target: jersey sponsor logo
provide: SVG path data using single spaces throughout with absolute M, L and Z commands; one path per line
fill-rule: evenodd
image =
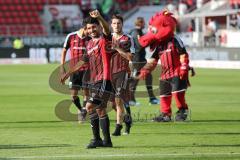
M 86 48 L 84 47 L 75 47 L 77 46 L 73 47 L 73 49 L 78 50 L 86 50 Z
M 90 49 L 90 46 L 88 49 L 88 54 L 91 54 L 94 50 L 98 49 L 99 46 L 97 44 L 96 46 Z
M 166 52 L 172 52 L 172 49 L 167 49 L 163 51 L 158 52 L 161 54 L 166 53 L 164 52 L 168 53 Z

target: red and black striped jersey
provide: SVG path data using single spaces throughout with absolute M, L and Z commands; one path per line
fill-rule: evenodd
M 183 54 L 187 54 L 186 48 L 180 38 L 176 36 L 175 35 L 172 39 L 167 42 L 162 44 L 156 48 L 152 56 L 153 59 L 154 57 L 157 61 L 158 60 L 160 59 L 161 63 L 161 73 L 160 78 L 163 79 L 168 79 L 177 76 L 179 76 L 180 66 L 181 65 L 180 60 L 180 55 Z
M 87 51 L 89 62 L 90 78 L 91 82 L 95 82 L 103 80 L 111 80 L 110 64 L 112 52 L 111 54 L 111 39 L 110 35 L 109 37 L 102 36 L 97 39 L 91 39 L 88 43 L 87 47 Z
M 87 44 L 90 39 L 89 37 L 80 37 L 79 32 L 77 31 L 75 32 L 71 32 L 73 33 L 68 34 L 65 40 L 64 46 L 63 47 L 68 50 L 69 48 L 70 50 L 70 67 L 72 67 L 76 65 L 80 60 L 83 60 L 87 53 L 86 52 L 86 48 Z M 79 70 L 81 71 L 83 70 L 87 70 L 89 66 L 86 62 Z
M 114 54 L 112 55 L 111 64 L 112 74 L 119 73 L 117 72 L 125 71 L 129 72 L 130 71 L 129 66 L 129 60 L 121 56 L 117 51 L 113 51 Z M 112 45 L 117 46 L 127 52 L 131 52 L 129 53 L 135 54 L 135 50 L 133 41 L 130 35 L 128 35 L 124 34 L 117 39 L 113 33 L 112 38 Z

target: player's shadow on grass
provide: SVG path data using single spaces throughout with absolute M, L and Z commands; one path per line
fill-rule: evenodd
M 213 132 L 209 133 L 203 132 L 205 133 L 199 132 L 193 132 L 195 133 L 191 132 L 181 133 L 182 132 L 178 133 L 176 131 L 176 133 L 160 132 L 150 132 L 152 133 L 146 132 L 142 132 L 140 133 L 133 133 L 136 135 L 157 135 L 155 134 L 160 135 L 240 135 L 240 132 Z
M 194 144 L 190 145 L 192 144 L 186 145 L 166 145 L 160 144 L 158 145 L 151 145 L 135 146 L 129 146 L 126 148 L 161 148 L 159 149 L 164 148 L 190 148 L 197 147 L 195 148 L 199 147 L 203 148 L 205 147 L 209 148 L 210 147 L 240 147 L 240 144 Z
M 52 148 L 57 147 L 71 147 L 74 145 L 64 144 L 42 144 L 40 145 L 0 145 L 0 150 L 3 149 L 28 149 L 33 148 L 31 149 L 38 148 L 47 148 L 51 147 L 49 148 L 54 147 Z
M 40 124 L 45 123 L 54 123 L 65 122 L 63 121 L 14 121 L 12 122 L 0 122 L 0 124 L 3 123 L 2 124 L 6 123 L 6 124 L 10 123 L 8 124 L 21 123 L 42 123 Z
M 192 122 L 240 122 L 240 120 L 192 120 Z

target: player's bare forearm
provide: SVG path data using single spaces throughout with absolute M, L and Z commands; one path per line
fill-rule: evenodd
M 62 50 L 61 57 L 61 64 L 60 71 L 61 73 L 65 73 L 65 68 L 64 67 L 66 56 L 67 51 L 64 47 Z
M 157 65 L 157 61 L 154 59 L 150 59 L 147 63 L 143 68 L 149 70 L 151 72 L 155 69 Z
M 100 24 L 103 29 L 103 33 L 106 35 L 109 35 L 110 34 L 110 30 L 109 25 L 104 19 L 101 15 L 97 18 Z
M 64 84 L 66 80 L 70 77 L 70 75 L 78 71 L 82 66 L 85 62 L 81 61 L 79 61 L 76 65 L 63 75 L 62 74 L 61 80 L 60 80 L 62 84 Z
M 147 76 L 149 74 L 156 68 L 157 64 L 157 60 L 155 59 L 150 59 L 146 65 L 140 70 L 140 75 L 139 73 L 138 77 L 135 78 L 139 79 L 145 79 Z
M 132 55 L 130 52 L 126 52 L 124 51 L 120 48 L 116 48 L 116 49 L 121 56 L 126 59 L 130 61 L 132 61 L 133 56 Z
M 85 65 L 85 62 L 83 61 L 79 61 L 73 68 L 69 70 L 69 74 L 72 74 L 76 72 L 81 68 L 84 63 Z

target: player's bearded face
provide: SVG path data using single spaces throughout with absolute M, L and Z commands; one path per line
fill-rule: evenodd
M 99 29 L 100 31 L 100 27 L 96 24 L 87 24 L 87 31 L 88 35 L 89 35 L 94 38 L 97 37 L 99 37 L 100 33 Z
M 122 31 L 122 27 L 123 25 L 120 19 L 112 19 L 112 21 L 111 26 L 114 33 L 121 33 Z

